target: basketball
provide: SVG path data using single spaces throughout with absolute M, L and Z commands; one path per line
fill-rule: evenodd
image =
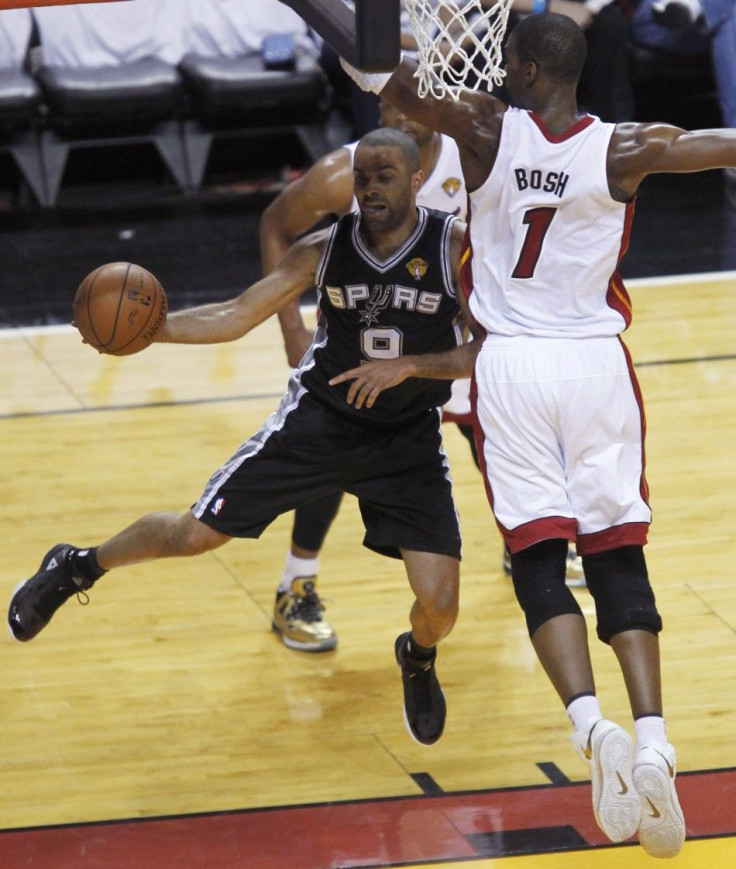
M 114 262 L 100 266 L 85 277 L 77 289 L 74 301 L 74 324 L 86 342 L 102 353 L 120 356 L 134 354 L 144 349 L 150 344 L 166 322 L 168 306 L 165 292 L 156 277 L 141 266 L 126 262 Z

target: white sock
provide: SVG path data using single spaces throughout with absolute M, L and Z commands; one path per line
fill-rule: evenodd
M 667 745 L 668 743 L 665 720 L 660 716 L 650 715 L 637 719 L 634 723 L 637 745 L 638 747 L 653 743 Z
M 281 582 L 278 591 L 286 591 L 291 589 L 293 579 L 300 577 L 311 577 L 316 576 L 318 569 L 318 557 L 309 559 L 301 558 L 294 556 L 290 551 L 287 556 Z
M 598 699 L 595 695 L 583 695 L 572 701 L 567 707 L 567 714 L 576 732 L 588 731 L 594 723 L 602 719 L 602 715 Z

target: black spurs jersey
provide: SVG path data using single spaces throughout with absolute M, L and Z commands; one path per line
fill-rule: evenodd
M 381 394 L 372 408 L 356 409 L 345 400 L 350 383 L 330 386 L 328 382 L 334 376 L 368 361 L 451 349 L 461 343 L 460 314 L 453 285 L 450 258 L 451 228 L 455 218 L 445 213 L 418 207 L 418 223 L 410 238 L 387 262 L 380 262 L 368 251 L 359 234 L 360 213 L 345 215 L 333 226 L 317 270 L 315 282 L 320 294 L 318 327 L 312 347 L 300 365 L 302 383 L 313 395 L 339 413 L 353 417 L 365 423 L 400 425 L 406 420 L 445 404 L 451 393 L 451 381 L 411 378 Z

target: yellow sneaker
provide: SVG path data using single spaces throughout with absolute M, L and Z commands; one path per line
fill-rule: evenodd
M 333 649 L 337 644 L 337 635 L 331 626 L 323 616 L 324 607 L 316 591 L 316 576 L 294 578 L 291 591 L 277 591 L 272 624 L 272 629 L 281 636 L 283 643 L 290 648 L 305 651 L 323 651 Z

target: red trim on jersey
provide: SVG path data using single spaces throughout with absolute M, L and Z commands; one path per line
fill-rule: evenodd
M 528 114 L 537 126 L 544 137 L 551 143 L 558 143 L 567 140 L 580 132 L 594 122 L 594 117 L 590 115 L 584 115 L 579 120 L 566 130 L 559 134 L 552 134 L 547 128 L 540 116 L 529 110 Z
M 470 236 L 470 227 L 471 213 L 470 200 L 468 196 L 467 213 L 467 221 L 459 259 L 459 268 L 460 288 L 466 300 L 469 300 L 474 288 L 474 283 L 472 265 L 473 254 Z M 476 320 L 472 317 L 472 323 L 468 324 L 474 334 L 481 332 L 485 335 L 485 331 Z
M 623 525 L 588 534 L 579 535 L 576 544 L 578 553 L 582 556 L 591 555 L 630 545 L 644 546 L 647 541 L 648 523 L 628 523 Z
M 624 329 L 628 328 L 632 319 L 632 306 L 630 296 L 617 269 L 610 278 L 606 298 L 608 306 L 619 313 L 625 321 Z M 633 200 L 626 204 L 625 216 L 621 243 L 617 262 L 620 263 L 628 248 L 632 224 L 635 211 L 635 202 Z
M 618 272 L 614 272 L 609 281 L 606 299 L 608 306 L 620 314 L 625 322 L 624 329 L 628 328 L 631 322 L 632 316 L 632 306 L 631 301 L 622 279 Z
M 635 213 L 635 199 L 633 199 L 626 204 L 624 226 L 622 234 L 622 240 L 619 252 L 618 260 L 619 264 L 628 249 L 632 225 Z

